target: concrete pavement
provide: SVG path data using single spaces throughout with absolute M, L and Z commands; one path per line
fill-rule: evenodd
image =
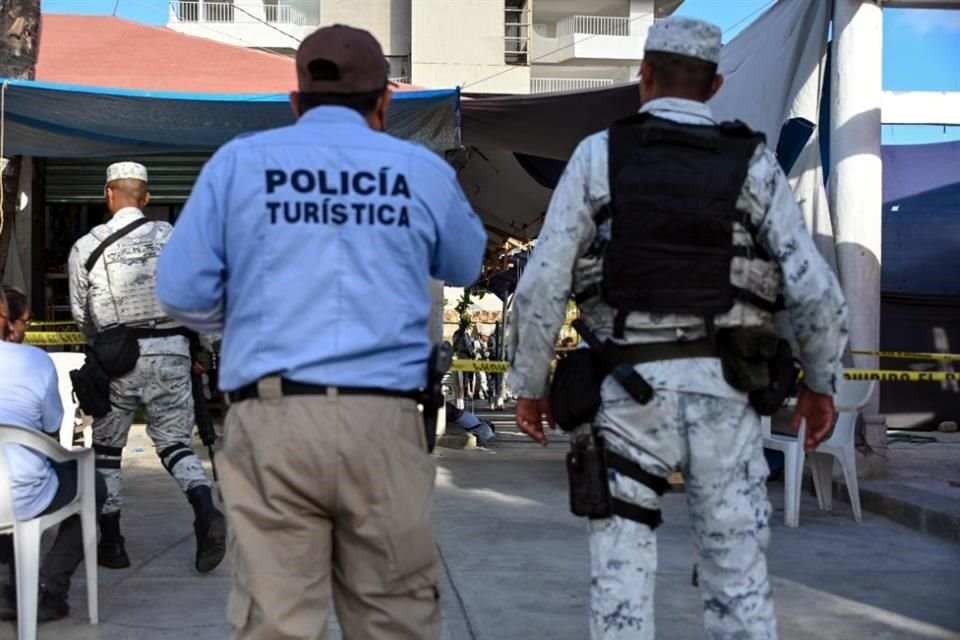
M 568 514 L 563 459 L 566 445 L 560 436 L 545 450 L 524 439 L 505 423 L 497 425 L 502 441 L 493 451 L 440 449 L 435 520 L 444 566 L 444 639 L 449 640 L 584 640 L 587 636 L 588 557 L 584 523 Z M 878 516 L 865 513 L 863 523 L 855 525 L 845 503 L 835 503 L 833 515 L 819 514 L 814 500 L 805 494 L 798 530 L 783 527 L 781 485 L 773 485 L 771 499 L 776 509 L 769 557 L 782 639 L 960 640 L 960 546 L 923 535 Z M 40 638 L 71 640 L 166 640 L 226 638 L 224 609 L 230 581 L 227 565 L 204 577 L 192 571 L 193 539 L 190 509 L 171 478 L 162 469 L 141 429 L 134 430 L 124 459 L 127 503 L 122 522 L 134 567 L 124 571 L 101 570 L 101 624 L 94 628 L 86 623 L 82 570 L 75 579 L 71 598 L 72 614 L 67 620 L 40 627 Z M 692 553 L 683 494 L 668 494 L 663 501 L 665 524 L 658 530 L 660 565 L 657 588 L 658 639 L 703 638 L 699 593 L 690 584 Z M 13 625 L 0 622 L 0 640 L 15 638 Z

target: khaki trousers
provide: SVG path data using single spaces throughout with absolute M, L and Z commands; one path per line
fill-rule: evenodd
M 413 400 L 375 396 L 338 396 L 333 390 L 324 396 L 294 396 L 242 401 L 230 407 L 226 421 L 224 447 L 217 460 L 229 529 L 235 581 L 226 612 L 233 640 L 327 639 L 330 592 L 345 640 L 415 639 L 436 640 L 440 632 L 439 560 L 431 521 L 435 463 L 425 450 L 425 437 L 420 414 Z

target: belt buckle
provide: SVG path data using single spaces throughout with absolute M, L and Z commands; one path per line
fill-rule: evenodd
M 259 399 L 266 401 L 278 401 L 284 397 L 282 386 L 283 379 L 279 376 L 268 376 L 257 381 L 256 386 L 257 392 Z

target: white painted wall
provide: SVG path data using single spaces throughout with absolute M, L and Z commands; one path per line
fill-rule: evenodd
M 344 24 L 368 30 L 377 38 L 383 48 L 385 54 L 389 56 L 405 56 L 410 54 L 411 46 L 411 0 L 365 0 L 361 2 L 354 0 L 322 0 L 320 7 L 322 25 Z
M 504 61 L 504 0 L 446 0 L 440 3 L 433 0 L 412 0 L 412 50 L 413 64 L 412 83 L 431 88 L 443 88 L 466 85 L 465 91 L 500 93 L 527 93 L 529 89 L 529 67 L 518 65 L 507 65 Z
M 648 31 L 653 22 L 651 4 L 649 13 L 639 13 L 629 23 L 630 35 L 613 35 L 581 33 L 558 34 L 558 25 L 554 23 L 535 23 L 532 32 L 534 59 L 537 64 L 552 64 L 579 63 L 586 60 L 608 60 L 615 63 L 641 60 Z

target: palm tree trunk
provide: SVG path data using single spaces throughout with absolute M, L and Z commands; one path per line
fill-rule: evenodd
M 3 0 L 0 4 L 0 79 L 34 79 L 38 52 L 40 28 L 40 0 Z M 21 158 L 17 157 L 0 159 L 0 173 L 2 177 L 3 202 L 0 211 L 0 281 L 2 281 L 7 262 L 7 257 L 15 223 L 15 215 L 18 208 Z

